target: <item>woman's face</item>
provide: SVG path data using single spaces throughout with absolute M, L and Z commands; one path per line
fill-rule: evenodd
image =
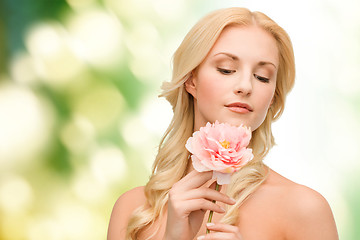
M 276 85 L 276 79 L 279 62 L 278 48 L 275 40 L 271 35 L 261 28 L 254 26 L 230 26 L 225 28 L 205 59 L 193 73 L 193 76 L 185 83 L 186 89 L 194 98 L 194 111 L 195 115 L 194 130 L 197 130 L 208 122 L 212 123 L 216 121 L 229 123 L 237 126 L 241 124 L 251 127 L 252 132 L 258 128 L 265 119 L 268 109 L 272 102 Z

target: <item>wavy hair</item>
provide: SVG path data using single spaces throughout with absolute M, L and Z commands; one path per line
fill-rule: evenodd
M 279 53 L 279 65 L 273 102 L 270 107 L 263 123 L 254 131 L 250 145 L 254 154 L 254 159 L 238 172 L 234 174 L 227 190 L 227 194 L 237 200 L 236 204 L 228 207 L 227 212 L 222 219 L 223 223 L 236 224 L 238 220 L 238 208 L 261 184 L 266 178 L 267 172 L 263 160 L 269 151 L 275 143 L 271 128 L 271 123 L 279 118 L 284 111 L 286 95 L 293 88 L 295 76 L 295 68 L 294 55 L 291 41 L 288 35 L 277 23 L 261 12 L 252 12 L 245 8 L 234 7 L 214 11 L 204 17 L 190 30 L 173 56 L 173 73 L 171 82 L 163 82 L 161 97 L 165 97 L 171 103 L 174 115 L 171 122 L 160 142 L 158 152 L 153 167 L 151 176 L 144 190 L 147 200 L 147 204 L 135 210 L 129 221 L 127 229 L 127 239 L 137 239 L 141 230 L 150 225 L 161 216 L 167 203 L 169 189 L 185 175 L 189 162 L 189 153 L 185 147 L 186 140 L 192 135 L 194 124 L 194 99 L 185 89 L 185 83 L 207 55 L 225 27 L 232 25 L 247 26 L 255 25 L 263 29 L 272 35 L 276 41 Z

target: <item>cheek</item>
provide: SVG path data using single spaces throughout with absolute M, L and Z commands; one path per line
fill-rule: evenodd
M 253 131 L 255 130 L 262 124 L 266 117 L 274 94 L 275 87 L 271 87 L 269 88 L 262 88 L 262 91 L 259 91 L 257 96 L 256 99 L 257 99 L 256 103 L 257 109 L 258 109 L 257 114 L 254 120 L 250 126 Z
M 275 90 L 275 86 L 269 86 L 269 88 L 263 88 L 260 94 L 261 97 L 259 99 L 261 103 L 261 107 L 264 112 L 265 116 L 267 112 L 267 111 L 270 106 L 272 102 Z
M 200 101 L 205 98 L 207 102 L 208 101 L 216 100 L 218 95 L 220 95 L 223 91 L 222 89 L 225 87 L 221 80 L 213 74 L 209 74 L 204 73 L 200 74 L 199 74 L 197 90 L 198 101 Z
M 274 95 L 274 90 L 273 90 L 269 92 L 264 99 L 265 103 L 266 101 L 267 108 L 270 107 L 270 106 L 272 103 Z
M 275 93 L 276 83 L 272 83 L 274 84 L 269 85 L 267 89 L 264 89 L 263 93 L 265 101 L 269 103 L 268 105 L 271 105 L 271 103 L 273 99 L 273 97 Z

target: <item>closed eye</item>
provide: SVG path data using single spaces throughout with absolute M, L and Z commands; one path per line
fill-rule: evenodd
M 260 76 L 256 74 L 254 74 L 254 77 L 261 81 L 261 82 L 268 83 L 269 83 L 269 78 L 267 78 Z
M 233 70 L 221 68 L 217 68 L 217 72 L 218 71 L 223 74 L 225 75 L 229 75 L 237 71 L 235 70 Z

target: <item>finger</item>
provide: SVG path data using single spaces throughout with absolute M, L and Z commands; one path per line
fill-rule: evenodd
M 201 236 L 198 237 L 197 240 L 242 240 L 244 239 L 240 236 L 236 236 L 235 234 L 231 233 L 217 232 L 213 232 L 215 233 L 211 233 Z
M 178 182 L 174 184 L 173 188 L 174 187 L 184 190 L 187 190 L 197 188 L 202 186 L 212 178 L 212 171 L 204 172 L 198 172 L 195 170 L 193 170 Z
M 221 214 L 225 213 L 225 209 L 224 209 L 215 203 L 212 202 L 204 199 L 195 199 L 187 201 L 185 204 L 182 205 L 182 206 L 178 206 L 178 209 L 181 209 L 183 207 L 183 211 L 185 215 L 189 215 L 192 212 L 200 210 L 206 211 L 208 210 L 216 212 Z
M 216 188 L 217 181 L 214 179 L 211 180 L 213 181 L 209 187 L 209 188 L 213 189 L 217 189 Z M 219 185 L 218 187 L 218 191 L 221 191 L 222 185 Z
M 210 233 L 203 236 L 198 237 L 197 239 L 199 240 L 203 239 L 204 240 L 225 240 L 229 239 L 234 240 L 241 240 L 243 239 L 240 233 L 239 227 L 227 224 L 219 223 L 213 224 L 215 223 L 207 223 L 207 228 L 212 231 L 215 231 Z
M 209 230 L 219 232 L 223 232 L 232 233 L 240 235 L 239 227 L 228 224 L 220 223 L 207 223 L 206 225 Z
M 210 201 L 218 201 L 222 202 L 226 204 L 233 205 L 237 202 L 236 201 L 225 194 L 215 190 L 208 188 L 202 187 L 204 188 L 193 189 L 184 194 L 183 197 L 187 199 L 198 199 L 202 198 L 206 199 Z

